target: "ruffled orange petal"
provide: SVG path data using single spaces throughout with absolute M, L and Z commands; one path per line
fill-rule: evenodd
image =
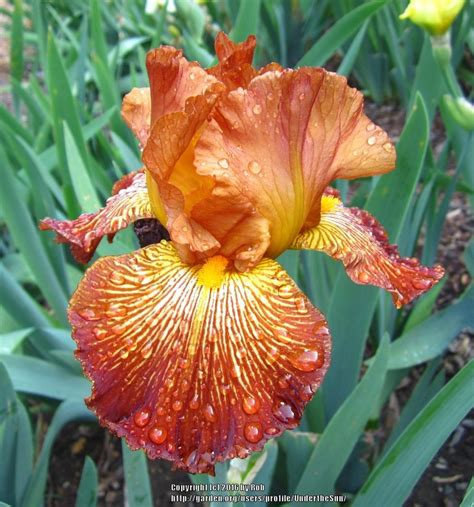
M 262 448 L 266 440 L 298 424 L 304 407 L 320 384 L 329 364 L 330 340 L 325 320 L 275 261 L 266 258 L 254 269 L 244 274 L 224 271 L 227 261 L 222 257 L 214 257 L 204 267 L 183 265 L 171 243 L 163 242 L 145 248 L 131 255 L 102 258 L 89 269 L 71 301 L 69 315 L 78 349 L 76 353 L 93 384 L 93 393 L 86 403 L 96 413 L 101 423 L 125 439 L 132 448 L 143 448 L 151 458 L 161 457 L 173 461 L 175 466 L 191 472 L 213 472 L 215 463 L 238 456 L 245 457 L 251 452 Z
M 229 91 L 238 87 L 246 88 L 252 79 L 257 75 L 257 71 L 251 66 L 256 45 L 256 36 L 250 35 L 243 43 L 237 44 L 230 40 L 224 32 L 220 32 L 217 36 L 215 42 L 215 49 L 219 62 L 217 65 L 207 70 L 209 74 L 213 75 L 226 85 Z
M 147 88 L 134 88 L 123 98 L 121 114 L 128 127 L 130 128 L 138 140 L 141 147 L 145 146 L 149 135 L 151 119 L 151 103 L 150 88 L 146 87 Z
M 77 261 L 85 264 L 91 259 L 103 236 L 107 234 L 110 242 L 116 232 L 126 227 L 134 221 L 145 218 L 154 218 L 149 199 L 143 170 L 125 176 L 114 185 L 112 195 L 106 202 L 106 206 L 96 213 L 84 213 L 74 220 L 58 220 L 50 218 L 46 218 L 41 221 L 39 226 L 41 230 L 52 230 L 56 232 L 56 241 L 70 244 L 72 253 Z
M 204 93 L 217 84 L 216 78 L 210 75 L 195 62 L 190 62 L 183 57 L 181 51 L 169 46 L 163 46 L 147 53 L 146 64 L 150 83 L 151 103 L 151 126 L 153 127 L 156 120 L 165 115 L 176 112 L 185 110 L 188 99 L 192 97 L 197 97 Z
M 288 247 L 304 225 L 313 226 L 319 222 L 319 205 L 324 188 L 335 178 L 350 178 L 385 172 L 393 168 L 395 159 L 394 150 L 386 148 L 388 141 L 385 133 L 371 124 L 362 112 L 362 95 L 347 85 L 346 79 L 321 69 L 304 68 L 299 70 L 269 71 L 253 79 L 246 90 L 240 88 L 221 98 L 213 113 L 213 119 L 204 131 L 196 146 L 195 163 L 199 174 L 211 177 L 217 182 L 212 194 L 239 193 L 252 203 L 258 215 L 264 217 L 271 225 L 271 243 L 265 255 L 275 257 Z M 363 141 L 364 145 L 356 159 L 354 153 Z M 205 228 L 211 225 L 202 223 Z
M 298 235 L 291 247 L 297 249 L 311 249 L 323 251 L 334 258 L 342 261 L 350 278 L 356 283 L 374 285 L 390 292 L 395 306 L 399 308 L 428 290 L 444 276 L 444 269 L 439 265 L 429 268 L 421 265 L 416 258 L 400 258 L 397 246 L 389 244 L 387 235 L 384 229 L 368 212 L 357 208 L 346 208 L 335 195 L 324 195 L 322 202 L 321 220 L 318 226 Z

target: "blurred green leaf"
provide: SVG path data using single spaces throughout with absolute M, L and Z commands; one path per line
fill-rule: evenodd
M 95 507 L 97 504 L 97 497 L 98 483 L 97 470 L 93 460 L 88 456 L 86 456 L 78 489 L 75 507 Z
M 304 55 L 297 64 L 298 67 L 305 66 L 322 66 L 342 45 L 346 41 L 353 35 L 364 22 L 386 3 L 386 0 L 378 0 L 365 3 L 353 9 L 335 23 Z
M 11 78 L 20 82 L 23 78 L 24 66 L 24 50 L 23 23 L 24 19 L 23 8 L 23 0 L 13 0 L 14 7 L 13 11 L 12 20 L 10 44 L 10 70 Z M 19 113 L 19 98 L 15 91 L 13 93 L 17 114 Z
M 90 384 L 83 376 L 77 375 L 72 373 L 68 370 L 43 360 L 31 357 L 18 355 L 10 355 L 0 354 L 0 360 L 6 368 L 16 390 L 18 391 L 60 400 L 79 400 L 87 397 L 90 393 Z
M 28 484 L 22 503 L 22 507 L 36 507 L 42 503 L 48 474 L 48 468 L 50 456 L 55 439 L 64 426 L 69 423 L 75 421 L 94 421 L 95 417 L 86 407 L 82 401 L 64 401 L 57 409 L 50 424 L 43 443 L 39 457 L 35 464 L 32 476 Z
M 461 507 L 472 507 L 473 504 L 474 506 L 474 477 L 470 482 L 467 488 L 466 493 L 460 506 Z
M 142 450 L 137 451 L 133 451 L 129 449 L 124 439 L 122 439 L 122 454 L 124 465 L 125 485 L 127 504 L 131 507 L 153 507 L 153 503 L 149 475 L 146 456 Z
M 433 315 L 401 336 L 390 345 L 390 352 L 389 369 L 405 368 L 416 365 L 431 359 L 442 353 L 451 341 L 463 328 L 468 327 L 474 328 L 474 288 L 472 284 L 465 292 L 459 301 Z
M 471 361 L 435 396 L 402 434 L 390 450 L 377 464 L 353 503 L 354 507 L 376 506 L 382 497 L 384 506 L 391 507 L 399 507 L 407 498 L 423 472 L 440 447 L 464 417 L 473 407 L 472 386 L 474 382 L 474 361 Z
M 257 34 L 260 16 L 260 10 L 261 4 L 260 0 L 240 0 L 239 5 L 239 9 L 236 21 L 229 35 L 232 40 L 236 42 L 243 42 L 248 36 Z
M 285 455 L 286 471 L 285 469 L 288 485 L 288 491 L 292 492 L 295 491 L 316 444 L 318 436 L 314 433 L 297 431 L 295 432 L 285 432 L 278 440 L 279 445 L 282 447 Z
M 32 328 L 26 328 L 18 331 L 14 331 L 9 333 L 4 333 L 0 334 L 0 354 L 9 354 L 13 352 L 15 348 L 19 346 L 27 336 L 29 336 L 33 330 Z
M 2 148 L 0 146 L 0 163 L 3 167 L 2 185 L 0 185 L 0 208 L 7 224 L 11 235 L 16 245 L 24 257 L 41 289 L 55 312 L 56 317 L 63 323 L 67 322 L 66 315 L 67 297 L 57 278 L 43 245 L 39 238 L 39 232 L 33 223 L 24 202 L 18 200 L 18 184 Z

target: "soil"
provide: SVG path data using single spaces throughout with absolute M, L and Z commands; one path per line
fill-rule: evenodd
M 97 466 L 99 478 L 98 506 L 111 507 L 126 505 L 127 501 L 123 488 L 124 480 L 120 441 L 95 424 L 72 424 L 65 426 L 55 442 L 51 456 L 45 503 L 49 507 L 68 507 L 74 504 L 85 457 L 90 456 Z M 428 467 L 404 507 L 453 507 L 459 505 L 474 471 L 474 412 L 471 412 L 452 434 Z M 461 294 L 470 281 L 470 276 L 463 262 L 462 253 L 474 231 L 474 221 L 464 195 L 456 192 L 452 200 L 440 244 L 438 261 L 447 269 L 448 280 L 437 301 L 437 307 L 442 308 Z M 179 471 L 171 471 L 171 464 L 160 459 L 149 463 L 149 467 L 155 507 L 186 504 L 171 502 L 171 483 L 191 483 L 188 475 Z M 474 356 L 473 333 L 464 330 L 451 344 L 444 357 L 443 364 L 447 378 L 451 377 Z M 367 114 L 389 132 L 394 140 L 398 139 L 404 120 L 404 112 L 392 104 L 378 106 L 368 103 Z M 413 370 L 392 395 L 386 413 L 387 427 L 380 430 L 385 433 L 393 425 L 423 370 L 422 366 Z M 0 102 L 11 108 L 11 97 L 2 89 L 8 82 L 8 44 L 5 36 L 0 36 Z M 439 147 L 444 137 L 442 124 L 437 118 L 432 131 L 432 141 Z M 41 414 L 41 434 L 47 431 L 47 422 Z M 4 0 L 0 0 L 0 6 L 10 5 Z M 37 401 L 31 400 L 29 404 L 36 405 Z

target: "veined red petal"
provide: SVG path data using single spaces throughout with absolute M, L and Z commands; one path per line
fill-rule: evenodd
M 78 349 L 76 353 L 93 384 L 93 392 L 87 403 L 96 413 L 101 423 L 120 436 L 124 436 L 132 449 L 143 448 L 151 458 L 161 457 L 173 461 L 176 467 L 192 472 L 212 472 L 215 463 L 261 449 L 266 440 L 298 424 L 304 407 L 320 384 L 329 364 L 330 340 L 325 320 L 275 261 L 265 258 L 254 269 L 244 273 L 222 271 L 227 261 L 222 257 L 216 258 L 213 266 L 188 266 L 182 263 L 171 243 L 161 242 L 129 255 L 102 258 L 88 270 L 71 301 L 69 315 Z
M 350 278 L 356 283 L 374 285 L 390 292 L 395 306 L 399 308 L 428 290 L 444 276 L 444 269 L 439 265 L 429 268 L 421 265 L 416 258 L 400 258 L 397 246 L 389 243 L 387 233 L 374 217 L 364 210 L 344 207 L 335 195 L 325 194 L 322 201 L 321 218 L 319 225 L 298 235 L 291 247 L 297 249 L 311 249 L 323 251 L 334 258 L 342 261 Z
M 72 253 L 78 262 L 86 264 L 91 259 L 103 236 L 108 235 L 110 242 L 116 232 L 126 227 L 131 223 L 139 219 L 148 218 L 154 218 L 147 192 L 144 172 L 140 171 L 125 176 L 114 185 L 111 197 L 106 201 L 106 206 L 96 213 L 84 213 L 74 220 L 61 220 L 46 218 L 41 221 L 39 226 L 41 230 L 52 230 L 56 232 L 56 241 L 70 244 Z

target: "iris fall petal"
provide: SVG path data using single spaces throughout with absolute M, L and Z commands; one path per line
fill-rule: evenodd
M 106 201 L 106 206 L 96 213 L 84 213 L 74 220 L 60 220 L 49 218 L 43 219 L 40 223 L 40 230 L 52 230 L 56 232 L 56 240 L 61 243 L 69 243 L 73 254 L 77 261 L 85 264 L 91 259 L 103 236 L 108 235 L 111 241 L 115 233 L 137 220 L 145 218 L 154 218 L 148 194 L 143 170 L 125 176 L 114 185 L 111 197 Z
M 93 392 L 87 403 L 96 413 L 102 423 L 120 436 L 124 436 L 132 448 L 143 447 L 151 458 L 160 457 L 174 461 L 176 467 L 193 472 L 212 472 L 215 463 L 235 456 L 244 457 L 250 452 L 261 448 L 267 439 L 297 425 L 304 407 L 319 385 L 329 365 L 330 339 L 324 319 L 274 260 L 264 259 L 248 273 L 223 272 L 213 289 L 213 268 L 183 265 L 171 243 L 162 242 L 129 255 L 102 258 L 88 270 L 71 301 L 69 315 L 78 349 L 76 354 L 93 383 Z M 225 258 L 214 258 L 217 265 Z
M 373 216 L 361 209 L 344 207 L 337 196 L 328 194 L 323 197 L 321 217 L 319 225 L 298 235 L 291 247 L 298 249 L 311 249 L 323 251 L 334 258 L 342 261 L 349 276 L 356 283 L 373 285 L 391 292 L 394 304 L 399 308 L 428 290 L 440 280 L 444 274 L 444 269 L 439 265 L 429 268 L 421 265 L 417 259 L 400 257 L 397 246 L 389 244 L 386 232 Z

